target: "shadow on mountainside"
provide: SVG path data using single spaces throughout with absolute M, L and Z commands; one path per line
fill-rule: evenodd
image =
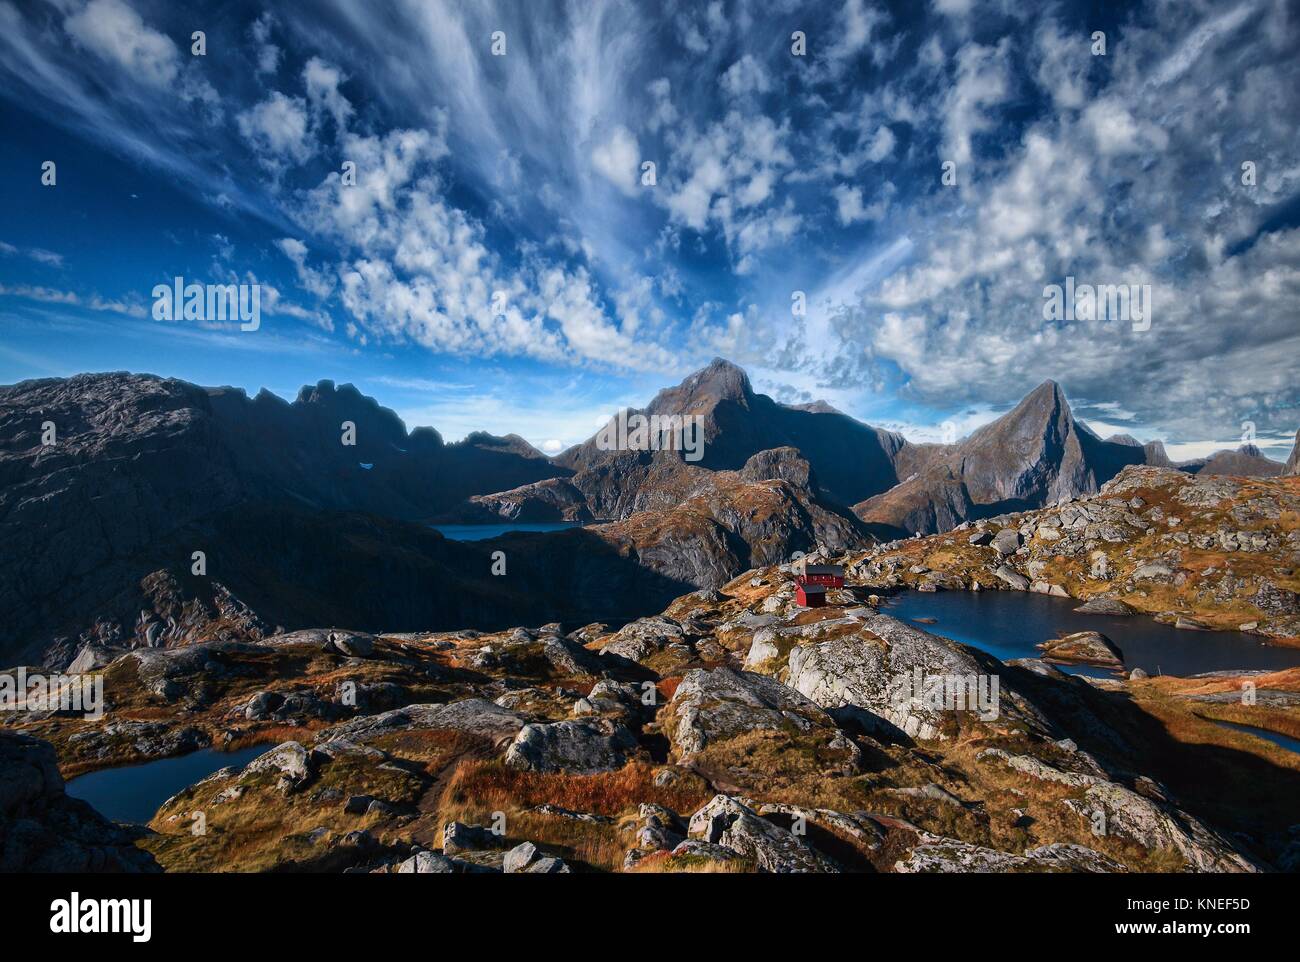
M 574 627 L 594 621 L 617 623 L 657 611 L 695 586 L 659 575 L 589 531 L 580 529 L 542 534 L 515 532 L 493 540 L 454 542 L 426 526 L 356 513 L 319 511 L 283 504 L 256 503 L 223 510 L 179 530 L 160 543 L 71 579 L 57 595 L 46 600 L 41 625 L 25 636 L 6 639 L 5 661 L 21 650 L 34 662 L 51 646 L 64 665 L 81 645 L 80 636 L 98 622 L 93 640 L 116 645 L 140 645 L 144 615 L 166 624 L 154 642 L 166 645 L 240 634 L 260 619 L 262 631 L 333 626 L 372 632 L 436 631 L 469 628 L 491 630 L 559 621 Z M 232 605 L 214 585 L 222 586 L 252 610 L 246 618 L 222 616 Z M 190 575 L 192 552 L 206 553 L 206 578 Z M 504 552 L 504 574 L 492 574 L 496 551 Z M 193 625 L 189 637 L 178 637 L 176 627 Z M 171 586 L 159 603 L 159 580 Z M 162 568 L 169 577 L 151 577 Z

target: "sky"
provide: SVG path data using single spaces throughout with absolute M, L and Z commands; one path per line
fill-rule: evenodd
M 0 381 L 127 369 L 284 395 L 324 378 L 353 383 L 415 425 L 433 425 L 450 441 L 474 430 L 519 434 L 548 452 L 587 438 L 612 409 L 638 404 L 720 355 L 746 367 L 756 388 L 790 404 L 825 399 L 844 412 L 920 441 L 957 438 L 1005 411 L 1046 377 L 1060 382 L 1078 415 L 1099 433 L 1164 439 L 1174 457 L 1198 457 L 1247 439 L 1285 459 L 1300 422 L 1300 7 L 1272 0 L 1087 3 L 709 0 L 504 0 L 197 4 L 175 0 L 0 0 Z M 259 285 L 262 317 L 256 332 L 226 320 L 156 320 L 153 288 L 180 275 L 187 283 Z M 1150 286 L 1147 321 L 1047 316 L 1044 288 L 1076 284 Z

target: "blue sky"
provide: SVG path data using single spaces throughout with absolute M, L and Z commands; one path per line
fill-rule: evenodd
M 1103 4 L 792 2 L 357 2 L 195 4 L 146 0 L 0 0 L 0 178 L 0 381 L 124 368 L 293 396 L 304 382 L 351 381 L 416 424 L 431 424 L 452 439 L 478 428 L 566 445 L 584 439 L 610 409 L 639 402 L 719 354 L 746 366 L 759 389 L 791 403 L 823 397 L 853 415 L 924 441 L 979 426 L 1051 376 L 1096 430 L 1168 439 L 1184 458 L 1238 443 L 1248 422 L 1269 452 L 1284 457 L 1300 421 L 1300 158 L 1300 21 L 1286 2 Z M 255 333 L 230 323 L 153 320 L 151 289 L 177 275 L 196 282 L 261 284 L 263 321 Z M 1042 288 L 1070 277 L 1097 284 L 1151 284 L 1151 330 L 1116 321 L 1044 321 Z M 57 163 L 57 185 L 41 185 L 42 162 Z M 357 184 L 341 183 L 342 162 L 356 163 Z M 191 53 L 193 31 L 205 32 L 206 56 Z M 795 291 L 807 300 L 806 316 L 791 315 Z M 1255 184 L 1242 184 L 1241 163 L 1254 164 Z

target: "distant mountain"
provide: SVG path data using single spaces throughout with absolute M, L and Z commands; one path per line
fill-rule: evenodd
M 923 469 L 891 490 L 854 505 L 855 513 L 882 535 L 896 536 L 946 531 L 965 520 L 1042 506 L 1064 498 L 1093 493 L 1125 465 L 1146 463 L 1148 452 L 1134 441 L 1104 441 L 1075 419 L 1059 385 L 1049 379 L 1024 398 L 1012 411 L 979 429 L 958 444 L 937 453 Z
M 567 473 L 517 436 L 495 437 L 481 432 L 447 445 L 435 429 L 422 426 L 408 433 L 398 416 L 348 384 L 337 387 L 329 380 L 302 389 L 292 404 L 264 390 L 250 400 L 243 391 L 229 388 L 200 389 L 180 382 L 155 380 L 161 391 L 182 393 L 195 409 L 195 417 L 210 426 L 215 442 L 247 485 L 260 495 L 289 495 L 313 507 L 369 511 L 391 517 L 424 521 L 474 494 L 501 489 Z M 94 393 L 107 389 L 110 385 L 89 383 L 73 389 Z M 343 444 L 345 422 L 354 426 L 354 445 Z
M 900 435 L 866 425 L 821 402 L 797 407 L 783 405 L 753 390 L 745 371 L 728 361 L 717 359 L 673 388 L 660 391 L 645 409 L 629 412 L 629 416 L 697 416 L 703 419 L 703 451 L 699 462 L 687 462 L 676 452 L 601 450 L 597 435 L 559 455 L 554 462 L 571 473 L 563 482 L 544 482 L 527 491 L 506 492 L 518 516 L 585 510 L 590 518 L 623 519 L 636 511 L 673 506 L 700 481 L 699 470 L 739 470 L 759 452 L 786 447 L 796 448 L 815 473 L 819 497 L 828 503 L 846 506 L 888 489 L 927 460 L 932 446 L 911 445 Z
M 1285 474 L 1290 475 L 1295 475 L 1300 474 L 1300 431 L 1297 432 L 1296 440 L 1291 453 L 1286 464 Z
M 1269 477 L 1283 475 L 1287 469 L 1286 465 L 1268 458 L 1253 444 L 1245 444 L 1234 450 L 1224 450 L 1217 452 L 1206 458 L 1183 462 L 1177 465 L 1180 469 L 1194 474 Z
M 1148 443 L 1144 445 L 1145 457 L 1145 463 L 1150 466 L 1163 467 L 1172 467 L 1173 463 L 1167 454 L 1164 445 L 1162 441 L 1157 440 Z

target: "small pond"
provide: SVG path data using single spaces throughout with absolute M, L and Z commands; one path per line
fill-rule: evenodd
M 66 783 L 67 795 L 85 800 L 106 817 L 117 822 L 144 824 L 151 820 L 161 805 L 178 792 L 225 767 L 244 765 L 275 746 L 263 744 L 226 752 L 208 748 L 185 755 L 101 770 L 76 777 Z

